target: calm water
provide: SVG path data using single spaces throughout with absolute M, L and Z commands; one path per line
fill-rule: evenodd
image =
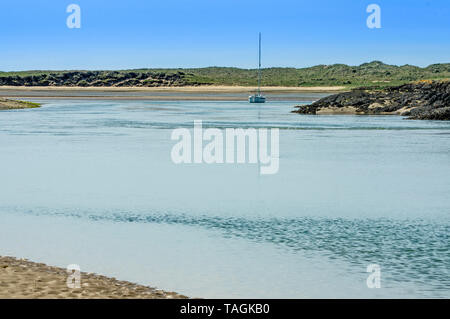
M 253 106 L 245 102 L 41 100 L 46 104 L 41 109 L 0 112 L 0 255 L 12 255 L 61 266 L 78 263 L 83 271 L 100 273 L 198 297 L 325 297 L 450 297 L 450 122 L 411 121 L 395 116 L 305 116 L 291 113 L 294 101 L 278 101 Z M 193 120 L 203 120 L 204 127 L 280 127 L 280 169 L 278 174 L 260 176 L 257 164 L 234 165 L 226 164 L 174 165 L 170 157 L 172 128 L 193 126 Z M 369 289 L 366 284 L 368 264 L 381 265 L 381 289 Z

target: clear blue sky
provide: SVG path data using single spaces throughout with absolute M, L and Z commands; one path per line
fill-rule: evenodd
M 129 0 L 123 1 L 99 0 L 15 0 L 0 2 L 0 70 L 61 69 L 122 69 L 129 68 L 231 66 L 252 68 L 257 66 L 257 35 L 260 30 L 263 35 L 263 67 L 280 66 L 304 67 L 319 64 L 345 63 L 355 65 L 374 60 L 396 65 L 409 64 L 424 66 L 434 63 L 450 62 L 450 0 L 291 0 L 157 0 Z M 366 6 L 376 2 L 381 8 L 382 29 L 369 29 L 366 25 Z M 81 6 L 81 29 L 69 29 L 66 25 L 66 8 L 71 2 Z

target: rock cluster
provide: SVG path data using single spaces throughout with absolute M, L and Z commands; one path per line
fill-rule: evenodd
M 336 114 L 343 113 L 376 115 L 377 114 L 394 114 L 406 116 L 410 119 L 437 120 L 450 120 L 450 81 L 420 81 L 412 83 L 394 87 L 378 90 L 361 88 L 350 91 L 329 96 L 309 105 L 300 105 L 295 107 L 294 113 L 307 114 Z

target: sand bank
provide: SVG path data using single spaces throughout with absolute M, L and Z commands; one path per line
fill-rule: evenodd
M 86 91 L 109 92 L 125 92 L 129 91 L 142 92 L 158 92 L 203 93 L 238 93 L 251 92 L 255 91 L 256 87 L 236 86 L 195 86 L 173 87 L 79 87 L 57 86 L 52 87 L 46 86 L 0 86 L 0 90 L 44 91 Z M 261 90 L 265 92 L 281 92 L 286 93 L 293 92 L 291 93 L 302 92 L 333 92 L 345 90 L 346 86 L 334 86 L 312 87 L 283 87 L 279 86 L 273 87 L 267 86 L 269 87 L 261 87 Z
M 35 263 L 27 260 L 10 257 L 0 257 L 0 299 L 5 298 L 65 298 L 75 299 L 82 298 L 96 298 L 109 299 L 113 298 L 164 299 L 179 299 L 188 297 L 172 292 L 166 292 L 153 288 L 95 274 L 81 272 L 81 287 L 72 289 L 67 286 L 68 273 L 65 269 L 54 267 L 39 263 Z
M 251 87 L 233 86 L 207 86 L 185 87 L 32 87 L 0 86 L 0 97 L 15 98 L 27 98 L 31 99 L 35 98 L 48 99 L 79 99 L 138 100 L 189 100 L 224 101 L 240 101 L 247 100 L 248 96 L 254 93 L 255 88 Z M 263 87 L 262 90 L 269 100 L 298 100 L 306 97 L 310 100 L 317 100 L 322 97 L 345 89 L 345 87 Z
M 0 97 L 0 110 L 8 110 L 19 109 L 36 108 L 41 106 L 37 103 L 33 103 L 24 101 L 20 101 L 5 99 Z

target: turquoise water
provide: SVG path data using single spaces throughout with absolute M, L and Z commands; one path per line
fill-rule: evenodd
M 198 297 L 283 297 L 287 298 L 322 297 L 450 297 L 450 123 L 406 120 L 397 116 L 310 116 L 290 114 L 294 101 L 276 101 L 257 106 L 242 102 L 175 101 L 41 100 L 46 104 L 40 109 L 0 112 L 0 255 L 14 255 L 61 266 L 79 263 L 83 271 L 96 272 Z M 259 175 L 258 164 L 174 164 L 170 159 L 172 129 L 180 127 L 192 128 L 194 120 L 203 120 L 203 127 L 280 128 L 280 169 L 276 175 Z M 381 268 L 381 289 L 369 289 L 366 284 L 366 266 L 377 263 Z

